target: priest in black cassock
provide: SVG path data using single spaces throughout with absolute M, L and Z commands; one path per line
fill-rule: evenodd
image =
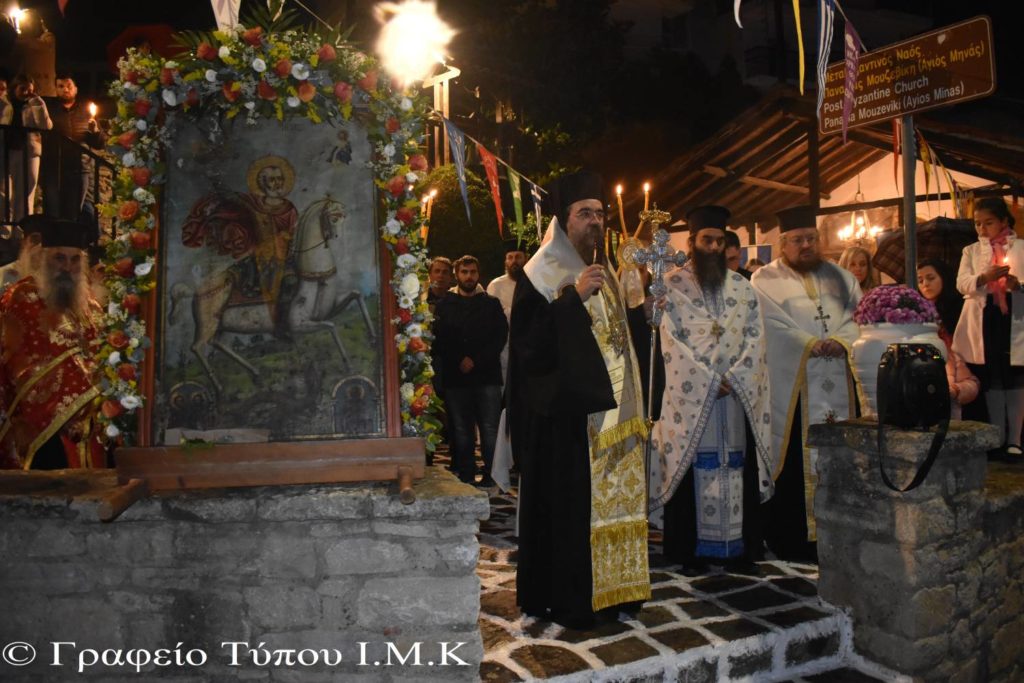
M 507 411 L 512 448 L 520 469 L 517 599 L 523 613 L 582 630 L 650 598 L 645 500 L 644 445 L 647 436 L 636 357 L 632 349 L 622 293 L 613 272 L 600 263 L 604 232 L 604 204 L 600 177 L 583 172 L 561 178 L 547 188 L 547 212 L 554 214 L 541 247 L 526 265 L 514 293 L 510 330 Z

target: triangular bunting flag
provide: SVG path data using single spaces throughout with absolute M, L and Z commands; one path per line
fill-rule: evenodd
M 496 157 L 479 143 L 476 146 L 485 170 L 495 207 L 499 231 L 499 235 L 503 236 L 503 214 L 502 210 Z
M 542 224 L 542 199 L 540 189 L 536 184 L 530 182 L 531 192 L 531 196 L 533 201 L 535 218 L 536 218 L 537 235 L 539 240 L 543 238 L 543 233 L 544 227 Z
M 516 223 L 519 225 L 523 225 L 523 220 L 522 199 L 520 175 L 513 169 L 509 167 L 507 170 L 508 180 L 513 201 L 514 211 Z
M 833 0 L 818 0 L 818 39 L 817 64 L 817 113 L 819 121 L 821 117 L 821 111 L 826 89 L 826 76 L 828 60 L 833 36 L 834 16 L 835 9 Z
M 844 145 L 847 141 L 847 131 L 854 104 L 855 90 L 859 66 L 859 57 L 863 46 L 858 33 L 848 19 L 845 26 L 844 47 L 845 62 L 842 130 Z
M 465 168 L 465 155 L 466 151 L 464 134 L 449 120 L 443 119 L 446 130 L 449 140 L 450 149 L 466 210 L 467 219 L 471 225 L 470 205 L 468 199 L 468 192 L 466 183 Z

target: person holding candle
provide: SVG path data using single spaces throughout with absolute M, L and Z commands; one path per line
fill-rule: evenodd
M 980 379 L 988 408 L 990 422 L 1000 428 L 1003 435 L 1003 451 L 1006 456 L 1017 461 L 1022 459 L 1021 434 L 1024 423 L 1024 322 L 1024 295 L 1019 278 L 1024 271 L 1024 241 L 1017 239 L 1013 229 L 1015 221 L 1003 198 L 983 198 L 975 204 L 974 219 L 980 240 L 964 248 L 957 279 L 957 288 L 966 299 L 953 340 L 952 348 L 966 360 Z
M 47 136 L 43 151 L 43 201 L 46 214 L 70 220 L 78 220 L 92 185 L 94 163 L 88 155 L 81 154 L 83 145 L 96 152 L 103 149 L 106 139 L 90 109 L 96 106 L 92 103 L 83 103 L 77 99 L 78 89 L 72 76 L 67 71 L 57 74 L 56 83 L 57 97 L 47 103 L 53 123 L 54 135 Z
M 10 176 L 12 190 L 10 196 L 12 218 L 17 220 L 35 212 L 35 194 L 38 183 L 42 146 L 41 131 L 50 130 L 53 125 L 44 100 L 35 93 L 35 81 L 31 76 L 21 73 L 14 77 L 11 86 L 13 97 L 11 101 L 13 109 L 12 123 L 13 129 L 7 131 L 6 138 L 7 160 L 7 172 Z

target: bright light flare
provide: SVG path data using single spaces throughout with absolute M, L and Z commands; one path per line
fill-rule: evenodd
M 21 23 L 25 20 L 28 10 L 19 8 L 16 4 L 8 9 L 8 15 L 10 18 L 17 33 L 21 34 Z
M 439 60 L 437 55 L 443 55 L 455 32 L 437 15 L 435 2 L 423 0 L 406 0 L 401 3 L 386 2 L 378 4 L 374 9 L 377 20 L 383 24 L 376 48 L 386 71 L 404 85 L 426 78 Z

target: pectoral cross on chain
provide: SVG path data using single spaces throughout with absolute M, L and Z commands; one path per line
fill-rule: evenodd
M 832 317 L 824 313 L 820 300 L 817 304 L 818 317 L 813 318 L 821 323 L 823 334 L 823 338 L 828 336 L 829 331 L 827 321 Z

